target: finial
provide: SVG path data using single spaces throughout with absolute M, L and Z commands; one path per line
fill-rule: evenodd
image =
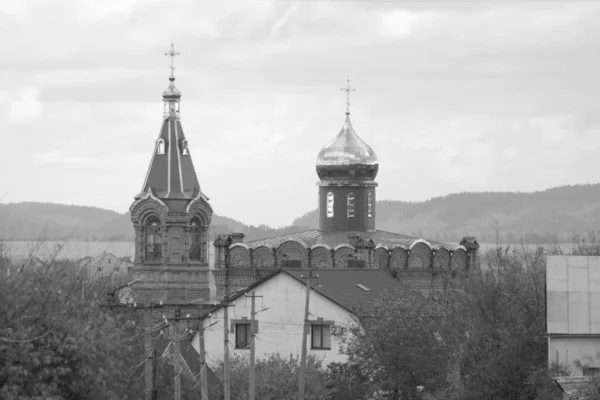
M 342 88 L 339 90 L 347 92 L 346 93 L 346 103 L 347 107 L 346 111 L 346 115 L 349 115 L 350 113 L 349 109 L 350 105 L 350 92 L 357 90 L 350 86 L 350 80 L 348 79 L 346 80 L 347 84 L 345 88 Z
M 174 68 L 175 70 L 174 63 L 174 57 L 180 55 L 180 53 L 174 51 L 174 45 L 175 44 L 171 43 L 171 47 L 170 51 L 163 53 L 166 55 L 170 56 L 171 58 L 170 69 L 171 67 L 171 73 L 170 80 L 174 80 Z

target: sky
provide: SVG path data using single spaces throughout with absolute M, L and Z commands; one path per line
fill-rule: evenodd
M 0 0 L 0 138 L 0 202 L 35 201 L 94 206 L 126 212 L 141 188 L 162 122 L 162 91 L 168 87 L 170 42 L 182 54 L 175 59 L 176 87 L 182 92 L 181 119 L 201 187 L 216 213 L 255 225 L 284 226 L 317 206 L 315 161 L 319 150 L 339 132 L 345 119 L 345 94 L 340 91 L 348 77 L 356 90 L 351 98 L 352 123 L 359 136 L 373 148 L 379 158 L 378 199 L 417 201 L 464 191 L 534 191 L 562 185 L 600 182 L 600 0 L 551 2 L 529 1 L 381 1 L 119 0 Z

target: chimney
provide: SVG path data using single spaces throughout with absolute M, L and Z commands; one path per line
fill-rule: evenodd
M 244 233 L 233 233 L 230 235 L 232 242 L 230 243 L 234 244 L 235 243 L 239 243 L 243 242 L 243 237 L 244 239 L 245 235 Z

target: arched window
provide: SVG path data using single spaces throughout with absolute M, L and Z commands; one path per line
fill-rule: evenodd
M 157 141 L 157 154 L 161 155 L 165 154 L 165 143 L 163 139 L 162 138 Z
M 182 155 L 189 155 L 188 144 L 187 140 L 184 139 L 182 142 Z
M 354 209 L 354 203 L 355 197 L 354 193 L 349 193 L 347 196 L 347 218 L 353 218 L 355 214 Z
M 372 209 L 373 211 L 372 202 L 372 193 L 368 193 L 367 202 L 367 214 L 370 219 L 373 215 Z
M 198 217 L 194 217 L 190 223 L 190 251 L 189 256 L 190 260 L 198 261 L 202 259 L 202 251 L 201 228 L 200 221 Z
M 334 216 L 334 194 L 331 192 L 330 191 L 327 195 L 327 217 L 329 218 L 333 218 Z
M 145 230 L 146 246 L 146 253 L 145 260 L 156 260 L 161 258 L 161 253 L 162 243 L 160 221 L 157 217 L 153 216 L 147 219 Z

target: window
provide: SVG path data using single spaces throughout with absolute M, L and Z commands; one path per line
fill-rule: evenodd
M 334 216 L 334 194 L 331 192 L 330 191 L 327 195 L 327 218 L 333 218 Z
M 187 140 L 183 139 L 182 142 L 182 154 L 185 155 L 189 155 L 188 144 Z
M 111 259 L 108 259 L 108 263 L 111 264 Z
M 367 213 L 369 218 L 371 218 L 373 216 L 372 209 L 372 193 L 368 193 L 367 202 Z
M 354 193 L 349 193 L 347 196 L 347 218 L 353 218 L 355 214 L 354 213 L 354 203 L 355 197 Z
M 165 143 L 163 139 L 162 138 L 157 141 L 157 154 L 161 155 L 165 154 Z
M 98 272 L 103 272 L 103 268 L 102 267 L 98 267 Z
M 200 221 L 198 217 L 194 217 L 190 223 L 191 227 L 190 228 L 190 251 L 189 256 L 191 260 L 200 260 L 203 258 L 201 253 L 202 249 L 201 230 Z
M 235 324 L 235 331 L 236 339 L 235 348 L 250 348 L 250 323 L 244 323 L 242 324 Z
M 119 271 L 119 267 L 114 267 L 114 272 L 118 273 Z
M 146 260 L 156 260 L 161 258 L 161 251 L 162 243 L 160 221 L 157 217 L 153 216 L 147 220 L 145 231 L 146 229 Z
M 314 325 L 314 323 L 311 327 L 311 349 L 331 349 L 331 340 L 330 325 Z

